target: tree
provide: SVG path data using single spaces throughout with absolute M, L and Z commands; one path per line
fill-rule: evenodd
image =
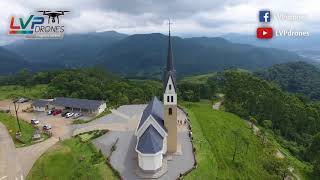
M 17 77 L 19 84 L 24 87 L 24 93 L 26 89 L 26 87 L 27 87 L 31 85 L 32 77 L 30 71 L 26 69 L 21 70 L 19 73 L 18 71 Z
M 320 160 L 320 132 L 316 134 L 313 138 L 311 145 L 306 149 L 306 153 L 305 155 L 307 159 L 311 162 L 313 162 L 317 160 Z
M 251 129 L 253 130 L 254 129 L 254 125 L 258 124 L 257 123 L 257 121 L 254 117 L 250 116 L 249 119 L 249 120 L 251 123 Z
M 21 131 L 22 133 L 20 123 L 18 116 L 18 113 L 20 106 L 17 101 L 19 100 L 15 99 L 13 101 L 16 117 L 16 118 L 19 130 L 17 133 L 17 134 L 21 135 Z
M 313 164 L 313 176 L 316 177 L 320 177 L 320 158 L 316 160 Z
M 261 136 L 262 144 L 265 145 L 266 141 L 266 131 L 264 129 L 260 129 L 260 131 L 259 131 Z
M 235 161 L 236 156 L 239 150 L 240 144 L 240 139 L 239 135 L 240 135 L 238 131 L 233 131 L 234 137 L 235 137 L 234 140 L 234 149 L 232 157 L 232 161 Z
M 272 127 L 272 121 L 270 120 L 264 120 L 262 123 L 262 125 L 266 128 L 271 129 Z

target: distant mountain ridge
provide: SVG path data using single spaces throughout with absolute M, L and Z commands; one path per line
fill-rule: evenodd
M 19 55 L 4 48 L 0 47 L 0 75 L 7 75 L 14 74 L 23 69 L 27 69 L 31 71 L 48 70 L 48 69 L 57 68 L 61 67 L 62 66 L 56 65 L 52 66 L 51 64 L 47 63 L 32 63 L 27 61 L 22 57 Z
M 28 40 L 21 42 L 17 42 L 4 47 L 14 52 L 30 63 L 50 63 L 56 65 L 67 67 L 83 67 L 97 65 L 104 66 L 110 71 L 119 74 L 127 76 L 161 77 L 162 70 L 164 66 L 166 57 L 168 40 L 167 36 L 159 33 L 127 35 L 118 33 L 114 31 L 83 34 L 66 35 L 63 40 Z M 218 37 L 213 38 L 201 37 L 187 38 L 173 37 L 173 50 L 175 66 L 179 76 L 198 74 L 222 70 L 226 68 L 235 67 L 251 70 L 267 67 L 276 64 L 294 61 L 301 61 L 305 60 L 296 54 L 287 51 L 267 48 L 260 48 L 250 45 L 232 43 L 224 38 Z

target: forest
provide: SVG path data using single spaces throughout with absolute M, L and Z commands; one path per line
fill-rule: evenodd
M 144 103 L 148 101 L 154 96 L 160 96 L 162 90 L 162 86 L 160 82 L 149 80 L 127 80 L 114 75 L 107 72 L 104 68 L 92 67 L 93 68 L 61 70 L 33 73 L 26 70 L 21 71 L 15 75 L 9 76 L 4 76 L 0 78 L 0 85 L 19 85 L 25 88 L 31 88 L 35 85 L 40 84 L 48 84 L 47 92 L 43 93 L 43 98 L 65 97 L 80 98 L 98 100 L 105 100 L 110 106 L 117 106 L 132 103 L 132 104 L 139 103 Z

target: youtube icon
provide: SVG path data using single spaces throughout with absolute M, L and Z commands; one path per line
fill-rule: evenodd
M 262 39 L 271 39 L 273 36 L 273 29 L 269 27 L 259 27 L 261 28 L 257 28 L 257 38 Z

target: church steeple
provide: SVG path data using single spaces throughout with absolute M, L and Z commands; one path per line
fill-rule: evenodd
M 171 23 L 169 19 L 169 30 L 168 43 L 168 47 L 166 67 L 164 73 L 163 83 L 164 91 L 167 86 L 169 80 L 170 78 L 173 83 L 173 86 L 176 91 L 176 74 L 173 63 L 173 53 L 172 49 L 171 32 Z
M 167 61 L 167 65 L 166 70 L 168 71 L 172 71 L 174 70 L 173 61 L 172 51 L 171 38 L 171 31 L 170 26 L 171 24 L 169 19 L 169 33 L 168 40 L 169 38 L 168 43 L 168 48 Z
M 164 109 L 164 122 L 165 126 L 167 129 L 168 136 L 167 137 L 167 152 L 169 153 L 173 153 L 177 152 L 177 128 L 177 96 L 176 89 L 177 91 L 176 82 L 176 76 L 173 64 L 172 46 L 171 41 L 171 31 L 170 26 L 171 24 L 169 20 L 169 26 L 168 47 L 168 51 L 166 69 L 165 69 L 163 85 L 164 91 L 163 97 Z

